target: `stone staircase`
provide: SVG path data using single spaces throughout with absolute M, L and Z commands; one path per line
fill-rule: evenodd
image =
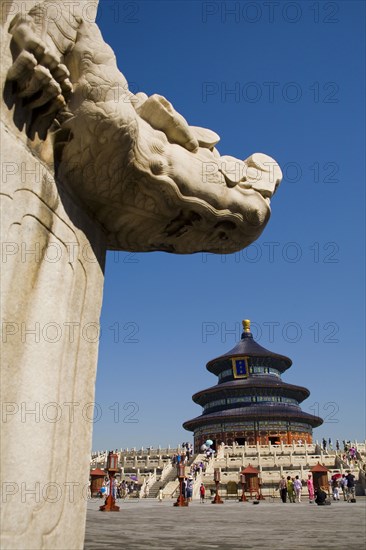
M 179 486 L 179 482 L 177 476 L 177 469 L 176 465 L 172 465 L 172 471 L 162 479 L 157 479 L 154 483 L 149 489 L 149 493 L 147 498 L 157 498 L 158 494 L 160 488 L 162 488 L 164 497 L 172 497 L 177 491 Z M 194 454 L 190 459 L 186 465 L 186 471 L 188 472 L 193 463 L 199 463 L 205 459 L 204 455 L 200 454 Z
M 179 483 L 178 479 L 173 480 L 175 481 L 170 481 L 163 489 L 163 497 L 166 498 L 172 498 L 178 496 L 179 492 Z
M 164 493 L 164 489 L 168 484 L 173 482 L 175 486 L 176 485 L 178 484 L 177 477 L 177 470 L 174 464 L 172 469 L 166 476 L 163 480 L 159 479 L 155 481 L 149 489 L 149 493 L 147 498 L 154 499 L 152 498 L 157 498 L 159 490 L 162 486 L 163 490 L 163 495 Z M 173 491 L 174 493 L 174 488 Z

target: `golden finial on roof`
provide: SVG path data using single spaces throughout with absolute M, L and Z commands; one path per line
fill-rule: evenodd
M 244 332 L 250 332 L 250 320 L 248 319 L 244 320 L 243 319 L 242 324 Z

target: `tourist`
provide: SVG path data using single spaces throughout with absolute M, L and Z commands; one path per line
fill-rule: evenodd
M 325 488 L 321 486 L 316 491 L 316 496 L 315 501 L 317 505 L 323 505 L 330 504 L 330 503 L 329 499 L 327 502 L 327 495 L 326 488 Z
M 103 483 L 99 491 L 101 498 L 105 498 L 103 497 L 107 496 L 107 490 L 106 483 L 104 480 Z
M 286 476 L 282 476 L 280 482 L 279 481 L 279 486 L 280 496 L 283 503 L 286 503 L 287 497 L 287 483 L 285 477 Z
M 311 474 L 308 474 L 307 486 L 309 495 L 309 502 L 313 502 L 315 497 L 314 492 L 314 487 L 313 483 L 312 476 Z
M 347 499 L 347 479 L 345 474 L 342 474 L 342 477 L 340 481 L 340 487 L 341 485 L 344 501 L 348 500 Z
M 348 475 L 346 476 L 347 482 L 347 501 L 350 502 L 356 502 L 355 495 L 355 476 L 348 469 L 347 473 Z
M 336 450 L 339 451 L 340 449 L 340 443 L 338 439 L 336 441 Z
M 325 438 L 323 437 L 322 441 L 323 451 L 325 452 L 327 448 L 327 443 Z
M 118 479 L 114 478 L 113 477 L 112 490 L 112 495 L 115 500 L 117 499 L 118 495 Z
M 192 501 L 193 489 L 193 479 L 191 476 L 187 481 L 186 494 L 186 498 L 188 499 L 188 503 Z
M 204 503 L 205 499 L 205 488 L 203 483 L 201 483 L 199 491 L 200 493 L 200 503 Z
M 301 498 L 302 484 L 301 479 L 300 481 L 298 474 L 295 478 L 294 483 L 293 482 L 296 497 L 296 501 L 299 503 L 301 502 Z
M 287 478 L 287 493 L 289 498 L 289 502 L 291 503 L 295 503 L 294 483 L 290 476 L 289 475 Z
M 193 476 L 196 481 L 198 474 L 200 474 L 200 470 L 203 470 L 203 463 L 201 462 L 199 463 L 194 463 L 191 468 L 191 472 L 192 478 Z
M 352 446 L 349 450 L 349 459 L 350 463 L 354 462 L 356 459 L 356 450 L 354 446 Z
M 158 501 L 161 503 L 163 500 L 163 487 L 161 487 L 159 488 L 158 497 Z
M 186 499 L 187 497 L 187 478 L 184 478 L 182 484 L 182 493 L 184 498 Z
M 337 478 L 335 476 L 333 479 L 332 477 L 331 483 L 333 499 L 334 501 L 338 501 L 340 500 L 339 495 L 339 482 Z

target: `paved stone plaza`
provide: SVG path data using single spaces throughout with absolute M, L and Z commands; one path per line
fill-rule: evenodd
M 315 548 L 338 550 L 359 550 L 365 546 L 366 514 L 366 497 L 358 497 L 357 502 L 352 504 L 342 501 L 333 503 L 329 506 L 319 507 L 306 501 L 294 504 L 266 501 L 254 506 L 252 502 L 242 503 L 227 501 L 222 505 L 212 505 L 209 500 L 204 504 L 195 501 L 187 508 L 173 508 L 173 500 L 167 500 L 162 503 L 152 500 L 118 502 L 121 509 L 119 513 L 104 513 L 98 511 L 103 500 L 95 499 L 88 502 L 85 550 L 99 550 L 117 548 L 126 548 L 126 550 L 145 550 L 151 548 L 162 550 L 222 549 L 226 550 L 269 549 L 293 550 Z

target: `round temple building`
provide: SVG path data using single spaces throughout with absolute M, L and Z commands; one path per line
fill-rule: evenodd
M 322 424 L 322 419 L 302 411 L 299 404 L 310 395 L 310 391 L 303 387 L 286 383 L 281 380 L 281 376 L 292 364 L 291 359 L 268 350 L 256 343 L 250 330 L 250 321 L 244 320 L 241 340 L 233 349 L 223 355 L 208 362 L 205 368 L 218 377 L 218 384 L 193 395 L 193 401 L 203 407 L 202 415 L 184 423 L 183 428 L 194 432 L 195 453 L 208 438 L 214 442 L 214 447 L 222 442 L 231 446 L 235 441 L 239 444 L 248 444 L 289 443 L 300 440 L 312 443 L 312 429 Z

